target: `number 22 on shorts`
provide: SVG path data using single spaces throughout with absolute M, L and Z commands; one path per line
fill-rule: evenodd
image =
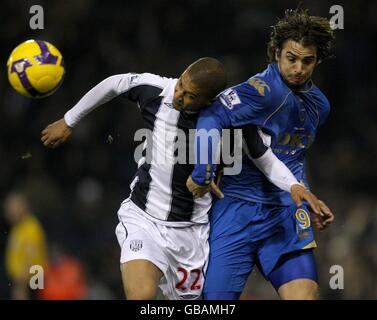
M 175 285 L 176 289 L 181 291 L 183 292 L 187 291 L 188 287 L 193 291 L 195 290 L 199 290 L 201 289 L 201 285 L 202 284 L 198 283 L 201 277 L 201 270 L 197 269 L 192 269 L 194 270 L 189 271 L 181 267 L 180 267 L 176 270 L 182 275 L 182 279 Z

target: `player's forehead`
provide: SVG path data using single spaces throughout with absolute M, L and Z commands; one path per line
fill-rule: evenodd
M 288 40 L 283 43 L 282 50 L 285 54 L 290 54 L 300 58 L 311 57 L 316 57 L 317 53 L 317 49 L 314 45 L 306 46 L 301 42 L 299 42 L 292 40 Z
M 191 93 L 197 95 L 198 95 L 204 90 L 200 90 L 203 88 L 201 88 L 193 82 L 188 71 L 186 70 L 181 76 L 179 79 L 180 84 L 182 88 L 185 92 Z

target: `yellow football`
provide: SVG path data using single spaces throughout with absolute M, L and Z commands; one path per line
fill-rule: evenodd
M 34 98 L 40 98 L 45 97 L 53 93 L 61 84 L 65 75 L 64 61 L 62 56 L 58 49 L 48 42 L 40 40 L 27 40 L 16 47 L 11 53 L 7 63 L 8 74 L 8 78 L 11 85 L 16 91 L 24 96 Z

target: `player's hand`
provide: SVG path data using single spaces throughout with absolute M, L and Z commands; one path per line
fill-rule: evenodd
M 213 180 L 210 185 L 202 186 L 195 183 L 192 179 L 191 174 L 187 180 L 186 185 L 188 189 L 193 195 L 195 197 L 201 197 L 203 196 L 210 191 L 214 193 L 216 197 L 221 198 L 225 197 L 217 185 L 216 185 Z
M 312 220 L 314 225 L 321 231 L 325 229 L 334 219 L 334 215 L 324 202 L 320 200 L 312 193 L 306 189 L 303 185 L 299 184 L 294 184 L 291 188 L 291 196 L 298 208 L 302 206 L 302 201 L 308 202 L 312 216 Z
M 61 119 L 49 125 L 42 131 L 41 136 L 41 140 L 43 143 L 45 147 L 51 148 L 55 148 L 64 142 L 71 136 L 72 132 L 72 128 L 67 125 L 64 119 L 64 118 Z
M 294 202 L 296 203 L 297 207 L 301 207 L 302 205 L 302 201 L 307 201 L 310 207 L 315 214 L 321 214 L 321 209 L 319 201 L 315 195 L 308 190 L 301 184 L 295 184 L 291 186 L 291 196 Z
M 331 210 L 328 207 L 323 201 L 319 200 L 318 200 L 320 204 L 321 208 L 321 213 L 323 213 L 319 215 L 312 212 L 311 217 L 312 222 L 319 231 L 322 231 L 328 227 L 333 221 L 335 217 Z
M 210 185 L 202 186 L 195 183 L 190 175 L 186 182 L 186 185 L 188 189 L 193 195 L 195 197 L 201 197 L 205 194 L 210 191 Z

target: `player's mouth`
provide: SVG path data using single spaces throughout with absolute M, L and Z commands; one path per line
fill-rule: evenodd
M 302 83 L 303 81 L 304 83 L 304 77 L 302 76 L 291 76 L 290 79 L 293 83 L 298 84 Z

